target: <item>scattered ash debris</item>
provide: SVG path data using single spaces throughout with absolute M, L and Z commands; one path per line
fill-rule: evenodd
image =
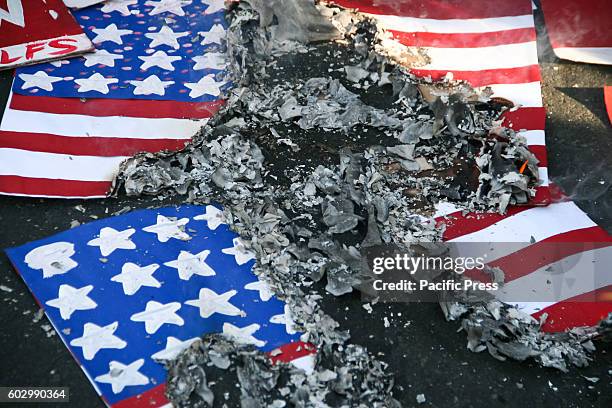
M 399 407 L 393 396 L 393 379 L 384 372 L 384 366 L 360 346 L 349 344 L 349 334 L 319 308 L 320 295 L 312 289 L 313 282 L 326 281 L 325 291 L 337 296 L 351 292 L 362 283 L 362 249 L 385 242 L 407 249 L 412 243 L 441 241 L 443 229 L 431 217 L 436 203 L 447 200 L 466 210 L 506 211 L 507 206 L 529 202 L 538 183 L 537 161 L 514 131 L 500 127 L 500 115 L 508 106 L 487 99 L 489 95 L 449 78 L 439 83 L 414 78 L 402 65 L 425 64 L 428 56 L 410 53 L 367 18 L 352 11 L 301 0 L 247 0 L 231 6 L 226 51 L 234 88 L 228 93 L 226 106 L 181 151 L 138 155 L 124 162 L 115 184 L 117 192 L 122 188 L 130 195 L 183 195 L 192 203 L 221 202 L 227 223 L 244 239 L 245 249 L 256 253 L 254 272 L 289 306 L 296 330 L 303 332 L 302 340 L 318 348 L 315 375 L 307 375 L 285 364 L 272 365 L 264 354 L 212 335 L 204 338 L 201 345 L 186 352 L 169 365 L 168 396 L 176 406 L 223 404 L 223 391 L 216 392 L 213 379 L 220 370 L 232 373 L 240 386 L 242 407 L 277 406 L 308 406 Z M 573 363 L 586 361 L 588 332 L 576 339 L 552 339 L 540 334 L 538 326 L 515 317 L 504 305 L 492 312 L 484 306 L 448 303 L 447 317 L 461 318 L 474 352 L 486 347 L 496 358 L 536 357 L 542 364 L 566 369 L 560 361 L 567 357 Z M 527 339 L 532 341 L 529 351 L 518 350 Z
M 252 346 L 238 344 L 219 335 L 206 335 L 201 342 L 196 342 L 176 359 L 168 363 L 169 379 L 167 385 L 169 394 L 173 397 L 173 405 L 177 407 L 235 406 L 250 407 L 317 407 L 338 406 L 399 408 L 398 402 L 387 396 L 392 383 L 387 380 L 386 365 L 368 357 L 366 352 L 359 346 L 351 345 L 340 347 L 331 355 L 332 359 L 319 359 L 316 370 L 308 373 L 290 364 L 280 362 L 272 363 L 269 356 Z M 234 385 L 239 385 L 240 395 L 234 391 Z

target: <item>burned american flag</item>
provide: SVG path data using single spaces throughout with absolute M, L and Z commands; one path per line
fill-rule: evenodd
M 221 333 L 239 343 L 253 345 L 265 352 L 280 349 L 274 353 L 276 359 L 306 362 L 308 350 L 295 351 L 300 342 L 289 311 L 273 294 L 270 288 L 251 272 L 255 257 L 224 222 L 221 210 L 213 205 L 171 207 L 154 210 L 142 210 L 90 223 L 7 251 L 9 258 L 37 299 L 60 336 L 108 406 L 160 406 L 167 403 L 164 394 L 166 373 L 160 361 L 174 358 L 204 333 Z
M 224 53 L 225 27 L 223 1 L 212 0 L 176 1 L 158 0 L 115 0 L 72 12 L 96 47 L 96 51 L 79 58 L 18 69 L 0 127 L 0 194 L 57 197 L 104 197 L 108 192 L 120 162 L 136 153 L 180 149 L 219 108 L 221 92 L 230 86 L 224 75 L 225 61 Z

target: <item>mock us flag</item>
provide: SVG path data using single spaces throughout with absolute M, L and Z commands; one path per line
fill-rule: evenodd
M 106 403 L 115 407 L 155 407 L 168 404 L 164 396 L 166 372 L 160 361 L 174 357 L 205 333 L 221 333 L 237 342 L 253 345 L 266 352 L 277 351 L 272 359 L 292 362 L 307 369 L 312 351 L 300 341 L 288 308 L 272 294 L 268 285 L 253 274 L 254 255 L 244 248 L 244 242 L 224 224 L 221 210 L 213 205 L 172 207 L 153 210 L 142 210 L 94 222 L 6 251 L 13 265 L 29 287 L 60 336 Z
M 503 125 L 517 131 L 526 138 L 530 149 L 538 159 L 541 184 L 537 189 L 531 204 L 544 205 L 549 203 L 550 198 L 544 130 L 545 118 L 540 86 L 541 77 L 538 62 L 535 28 L 531 0 L 496 1 L 482 0 L 334 0 L 333 2 L 344 7 L 355 8 L 373 17 L 401 43 L 414 50 L 424 50 L 431 60 L 426 65 L 412 68 L 411 72 L 418 76 L 439 79 L 451 73 L 454 79 L 468 81 L 474 87 L 490 87 L 493 92 L 493 97 L 512 102 L 514 106 L 506 115 Z
M 223 91 L 231 85 L 224 79 L 225 60 L 223 51 L 226 29 L 223 0 L 110 0 L 99 5 L 72 12 L 96 47 L 96 51 L 79 58 L 24 68 L 16 71 L 10 99 L 0 125 L 0 194 L 73 198 L 105 197 L 121 161 L 141 151 L 153 152 L 180 149 L 219 108 Z

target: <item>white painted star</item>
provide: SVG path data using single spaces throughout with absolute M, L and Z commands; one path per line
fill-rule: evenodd
M 83 330 L 83 334 L 81 337 L 73 339 L 69 344 L 75 347 L 81 347 L 85 360 L 92 360 L 100 349 L 122 349 L 126 347 L 127 343 L 113 334 L 117 329 L 119 324 L 118 322 L 114 322 L 106 326 L 101 327 L 93 323 L 85 323 Z
M 49 278 L 55 275 L 65 274 L 72 269 L 78 266 L 78 263 L 70 257 L 75 254 L 74 244 L 67 242 L 58 242 L 37 247 L 26 254 L 24 260 L 29 267 L 33 269 L 40 269 L 43 273 L 43 278 Z
M 185 86 L 191 90 L 189 94 L 190 98 L 197 98 L 204 95 L 219 96 L 221 93 L 220 89 L 226 82 L 216 82 L 214 74 L 208 74 L 197 82 L 195 83 L 185 83 Z
M 185 241 L 190 239 L 191 237 L 180 228 L 185 226 L 189 221 L 188 217 L 176 220 L 172 220 L 162 215 L 157 215 L 156 224 L 151 225 L 143 228 L 144 231 L 154 233 L 157 235 L 157 239 L 161 242 L 166 242 L 172 238 Z
M 268 342 L 259 340 L 252 335 L 260 329 L 260 325 L 255 323 L 245 327 L 241 328 L 238 327 L 226 322 L 227 323 L 223 323 L 222 334 L 230 339 L 242 344 L 247 344 L 254 345 L 258 347 L 262 347 Z
M 193 70 L 202 70 L 206 69 L 221 70 L 225 69 L 227 65 L 227 61 L 225 53 L 215 52 L 209 52 L 201 56 L 196 56 L 191 59 L 196 63 L 193 68 Z
M 135 233 L 135 229 L 131 228 L 122 231 L 118 231 L 110 227 L 105 227 L 100 230 L 99 237 L 91 240 L 86 244 L 89 246 L 96 246 L 100 248 L 101 255 L 105 257 L 113 253 L 117 249 L 135 249 L 136 245 L 129 238 Z
M 128 82 L 136 88 L 133 91 L 134 95 L 149 95 L 153 94 L 161 96 L 165 95 L 165 88 L 175 83 L 174 81 L 161 81 L 157 75 L 151 75 L 142 81 L 134 80 Z
M 165 348 L 153 354 L 151 357 L 156 360 L 172 360 L 177 357 L 180 353 L 189 347 L 190 345 L 199 340 L 199 338 L 193 338 L 182 341 L 174 337 L 170 336 L 167 339 L 166 346 Z
M 233 247 L 229 248 L 222 249 L 222 252 L 229 255 L 233 255 L 238 265 L 242 265 L 246 263 L 250 260 L 255 258 L 255 254 L 248 250 L 240 238 L 233 238 Z
M 97 304 L 92 299 L 87 296 L 93 289 L 93 285 L 88 285 L 78 289 L 66 284 L 61 284 L 58 293 L 58 298 L 52 299 L 46 302 L 46 304 L 52 307 L 59 308 L 62 319 L 69 320 L 73 312 L 79 310 L 87 310 L 96 308 Z
M 213 276 L 217 274 L 205 261 L 210 253 L 210 250 L 205 250 L 195 255 L 187 251 L 181 251 L 177 259 L 169 262 L 165 262 L 164 265 L 178 270 L 179 279 L 188 280 L 194 275 L 205 276 Z
M 167 54 L 163 51 L 159 50 L 153 54 L 149 56 L 139 56 L 138 58 L 143 61 L 144 61 L 140 68 L 142 70 L 147 70 L 148 68 L 156 66 L 162 69 L 170 71 L 174 71 L 175 69 L 172 64 L 175 61 L 181 60 L 181 56 L 171 56 Z
M 215 24 L 209 31 L 197 33 L 205 37 L 201 42 L 201 45 L 213 44 L 214 43 L 221 45 L 224 40 L 225 42 L 226 36 L 226 30 L 223 26 L 219 24 Z
M 120 13 L 124 16 L 127 16 L 131 14 L 130 9 L 129 11 L 129 6 L 137 4 L 139 0 L 107 0 L 101 9 L 102 13 L 110 13 L 116 11 Z
M 97 50 L 91 53 L 84 54 L 85 61 L 84 66 L 89 67 L 100 64 L 104 65 L 108 67 L 115 67 L 115 60 L 119 59 L 123 59 L 123 55 L 110 53 L 106 50 Z
M 96 28 L 91 31 L 97 34 L 95 38 L 91 41 L 99 44 L 108 41 L 110 41 L 120 45 L 122 45 L 123 41 L 121 37 L 125 35 L 132 34 L 133 32 L 132 30 L 124 29 L 119 29 L 115 23 L 113 23 L 104 28 Z
M 141 267 L 136 264 L 127 261 L 122 267 L 121 273 L 112 277 L 111 281 L 122 283 L 124 293 L 127 295 L 133 295 L 143 286 L 147 287 L 160 288 L 161 284 L 156 278 L 151 275 L 159 268 L 159 264 L 152 264 L 147 266 Z
M 152 16 L 155 15 L 167 12 L 169 12 L 179 16 L 184 16 L 185 12 L 182 7 L 186 6 L 191 4 L 191 0 L 160 0 L 156 1 L 146 1 L 145 5 L 154 7 L 149 14 Z
M 212 205 L 206 205 L 206 213 L 201 215 L 195 216 L 194 219 L 198 221 L 203 220 L 207 222 L 207 227 L 212 230 L 216 230 L 219 225 L 226 223 L 224 218 L 223 211 Z
M 172 324 L 180 326 L 184 326 L 184 321 L 176 312 L 181 308 L 181 304 L 178 302 L 173 302 L 164 304 L 154 301 L 147 302 L 145 310 L 141 312 L 132 315 L 130 320 L 137 322 L 145 322 L 145 329 L 148 334 L 153 334 L 164 324 Z
M 44 71 L 38 71 L 33 74 L 18 74 L 19 78 L 23 80 L 24 82 L 21 89 L 28 89 L 36 87 L 48 91 L 53 91 L 53 83 L 65 80 L 63 77 L 50 76 Z
M 153 48 L 159 45 L 166 45 L 171 47 L 175 49 L 179 49 L 180 47 L 178 40 L 179 38 L 187 36 L 190 33 L 186 32 L 175 32 L 168 26 L 163 26 L 158 33 L 146 33 L 145 36 L 153 41 L 149 44 L 149 48 Z
M 207 288 L 201 288 L 199 292 L 199 297 L 200 298 L 186 301 L 185 304 L 199 308 L 200 316 L 204 318 L 208 318 L 215 313 L 217 313 L 229 316 L 238 316 L 245 317 L 246 313 L 230 303 L 229 300 L 238 292 L 235 290 L 231 290 L 221 294 L 219 294 Z
M 268 284 L 264 281 L 258 280 L 259 281 L 251 282 L 244 286 L 245 289 L 250 290 L 254 290 L 259 292 L 259 296 L 262 301 L 266 302 L 273 297 L 273 293 L 270 288 Z
M 272 316 L 269 321 L 275 324 L 284 324 L 286 332 L 291 335 L 297 333 L 297 331 L 295 328 L 295 323 L 292 317 L 292 315 L 288 305 L 284 305 L 284 313 Z
M 221 10 L 225 10 L 225 0 L 203 0 L 204 5 L 205 3 L 209 7 L 205 10 L 205 14 L 212 14 L 217 12 Z
M 126 386 L 145 385 L 149 383 L 149 378 L 138 371 L 144 364 L 144 359 L 138 359 L 130 364 L 125 365 L 116 361 L 111 361 L 109 364 L 109 373 L 95 377 L 95 381 L 102 383 L 111 384 L 113 393 L 117 394 L 123 391 Z
M 96 91 L 105 94 L 109 93 L 108 85 L 111 84 L 117 83 L 120 81 L 116 78 L 106 78 L 99 73 L 95 73 L 88 78 L 75 79 L 74 82 L 78 84 L 79 86 L 78 92 L 82 93 L 83 92 Z

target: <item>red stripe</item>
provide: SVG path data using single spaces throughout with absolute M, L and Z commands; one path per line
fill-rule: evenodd
M 463 216 L 461 211 L 450 214 L 445 217 L 439 217 L 435 220 L 446 225 L 446 229 L 442 238 L 446 241 L 481 230 L 490 226 L 509 217 L 520 213 L 530 208 L 527 206 L 510 207 L 505 215 L 494 213 L 469 213 Z
M 541 186 L 536 188 L 536 193 L 534 197 L 528 203 L 533 206 L 546 206 L 552 202 L 550 188 L 547 186 Z
M 610 18 L 612 11 L 610 0 L 591 0 L 587 1 L 581 0 L 541 0 L 547 31 L 553 48 L 562 47 L 612 47 L 612 30 L 610 30 Z
M 106 196 L 110 190 L 111 186 L 111 181 L 81 181 L 56 179 L 34 178 L 27 177 L 2 175 L 0 178 L 0 194 L 40 196 L 75 197 L 95 197 Z
M 610 123 L 612 124 L 612 86 L 604 86 L 604 99 L 607 112 Z
M 302 357 L 315 353 L 316 351 L 315 347 L 311 344 L 302 342 L 303 341 L 296 341 L 298 342 L 289 343 L 282 346 L 277 349 L 281 351 L 281 353 L 273 356 L 270 352 L 270 357 L 273 362 L 289 362 Z
M 95 137 L 70 137 L 39 133 L 27 133 L 4 131 L 0 131 L 0 148 L 10 148 L 41 152 L 64 154 L 108 157 L 125 156 L 131 156 L 140 152 L 158 152 L 164 150 L 181 150 L 190 139 L 142 139 Z
M 332 0 L 337 4 L 349 8 L 358 8 L 360 11 L 375 14 L 395 15 L 435 19 L 470 19 L 491 18 L 509 16 L 528 15 L 532 14 L 531 1 L 527 0 L 503 1 L 461 0 L 406 0 L 390 1 L 368 0 Z
M 597 226 L 575 230 L 553 236 L 486 264 L 492 267 L 498 267 L 504 271 L 506 283 L 527 275 L 541 268 L 576 254 L 596 249 L 612 246 L 612 237 L 604 230 Z M 490 276 L 476 270 L 469 270 L 469 276 L 485 282 L 490 281 Z
M 469 48 L 493 46 L 536 41 L 536 31 L 532 28 L 515 29 L 482 33 L 443 33 L 421 32 L 406 32 L 393 30 L 389 30 L 400 43 L 407 46 L 428 47 L 461 48 Z
M 524 107 L 511 111 L 507 111 L 502 114 L 503 120 L 503 126 L 513 129 L 517 131 L 524 130 L 545 130 L 546 112 L 544 107 Z
M 548 162 L 547 161 L 547 153 L 546 146 L 542 145 L 530 145 L 532 146 L 528 146 L 530 152 L 534 154 L 539 161 L 538 166 L 541 167 L 547 167 Z
M 166 384 L 164 383 L 156 386 L 138 395 L 130 397 L 115 403 L 115 404 L 107 404 L 114 408 L 156 408 L 168 404 L 169 402 L 165 395 L 166 388 Z
M 420 77 L 425 77 L 430 76 L 434 80 L 442 79 L 448 72 L 452 72 L 454 79 L 468 81 L 472 86 L 477 87 L 485 86 L 495 84 L 519 84 L 523 83 L 536 82 L 541 80 L 539 65 L 531 65 L 522 67 L 510 68 L 490 69 L 474 71 L 460 71 L 438 70 L 416 69 L 410 69 L 410 72 Z
M 538 318 L 544 313 L 548 313 L 548 318 L 542 329 L 546 332 L 560 332 L 575 327 L 596 325 L 610 313 L 612 312 L 612 285 L 568 299 L 545 308 L 533 314 L 534 317 Z
M 76 114 L 92 116 L 119 116 L 147 118 L 203 119 L 212 117 L 220 108 L 225 101 L 221 100 L 210 102 L 201 102 L 197 103 L 156 100 L 102 99 L 63 98 L 42 96 L 22 95 L 14 93 L 11 102 L 10 107 L 17 110 L 43 112 L 57 114 Z

